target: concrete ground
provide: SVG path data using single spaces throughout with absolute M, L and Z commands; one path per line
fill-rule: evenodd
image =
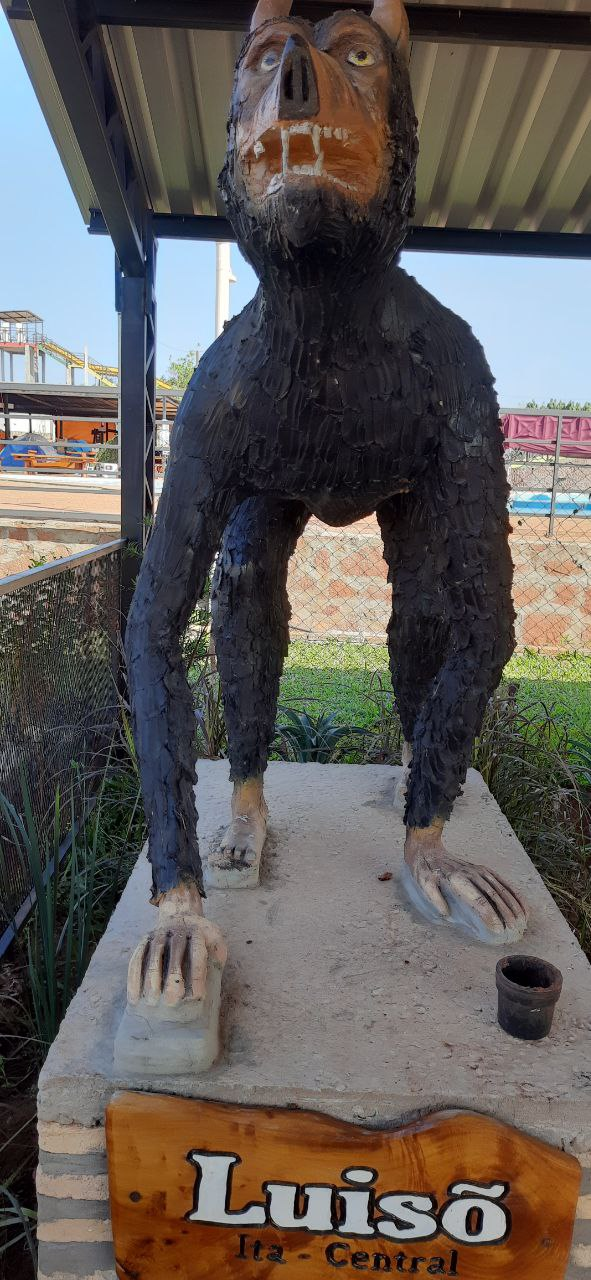
M 0 476 L 0 517 L 10 517 L 16 520 L 68 518 L 92 520 L 108 518 L 118 524 L 120 519 L 121 499 L 119 488 L 96 481 L 90 484 L 82 478 L 74 477 L 67 481 L 60 477 L 57 481 L 49 477 L 16 478 L 3 472 Z

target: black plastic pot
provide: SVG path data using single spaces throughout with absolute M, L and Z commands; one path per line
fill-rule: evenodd
M 532 955 L 510 955 L 499 959 L 496 968 L 496 984 L 498 992 L 498 1022 L 503 1030 L 514 1037 L 526 1040 L 538 1040 L 547 1036 L 551 1028 L 555 1006 L 560 996 L 563 981 L 561 972 L 552 964 Z

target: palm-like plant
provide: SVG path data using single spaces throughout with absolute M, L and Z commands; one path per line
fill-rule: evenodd
M 583 734 L 578 740 L 571 740 L 569 743 L 569 754 L 573 771 L 585 789 L 591 788 L 591 735 L 587 734 Z
M 227 751 L 227 735 L 225 722 L 221 684 L 217 671 L 211 669 L 206 665 L 201 668 L 198 678 L 193 684 L 193 691 L 195 703 L 195 715 L 197 727 L 197 748 L 199 756 L 210 759 L 218 759 L 224 757 Z
M 276 735 L 273 746 L 279 755 L 284 759 L 302 763 L 314 762 L 319 763 L 328 763 L 341 759 L 355 737 L 364 737 L 366 732 L 363 728 L 349 725 L 342 725 L 337 722 L 335 713 L 320 712 L 314 719 L 307 711 L 298 712 L 290 708 L 279 708 L 284 719 L 276 724 Z
M 34 1266 L 36 1266 L 36 1250 L 34 1232 L 37 1215 L 34 1210 L 23 1207 L 18 1200 L 12 1193 L 7 1185 L 0 1185 L 0 1232 L 5 1238 L 0 1241 L 0 1258 L 19 1243 L 23 1243 L 28 1250 Z

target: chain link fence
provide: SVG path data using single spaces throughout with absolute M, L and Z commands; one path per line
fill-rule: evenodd
M 514 598 L 517 614 L 517 645 L 522 648 L 532 647 L 552 653 L 577 652 L 591 654 L 591 444 L 581 446 L 582 456 L 560 456 L 562 419 L 568 415 L 557 414 L 558 436 L 541 456 L 523 446 L 506 450 L 507 473 L 511 490 L 511 546 L 515 569 Z M 292 607 L 292 638 L 320 641 L 327 638 L 383 645 L 391 602 L 378 524 L 374 516 L 343 529 L 332 529 L 312 518 L 298 546 L 290 571 L 290 596 Z
M 517 649 L 506 676 L 522 681 L 525 696 L 543 699 L 572 717 L 574 727 L 591 730 L 591 444 L 576 424 L 591 424 L 591 419 L 578 419 L 571 413 L 535 411 L 538 437 L 525 435 L 529 418 L 516 409 L 503 414 L 520 413 L 520 440 L 506 440 L 506 464 L 511 493 L 510 508 Z M 292 614 L 290 629 L 292 643 L 282 690 L 283 701 L 309 705 L 305 691 L 318 706 L 345 714 L 354 709 L 359 720 L 361 702 L 387 681 L 386 630 L 391 610 L 391 595 L 378 523 L 373 515 L 350 527 L 335 529 L 311 519 L 291 561 L 288 585 Z
M 93 773 L 99 769 L 118 717 L 118 648 L 122 541 L 117 541 L 0 581 L 0 633 L 2 637 L 2 681 L 0 687 L 0 791 L 18 813 L 23 813 L 23 783 L 29 793 L 36 830 L 49 835 L 54 822 L 56 789 L 61 791 L 60 838 L 65 838 L 71 826 L 69 795 L 72 768 L 79 769 L 88 780 L 88 795 L 92 795 Z M 22 917 L 33 884 L 13 845 L 6 818 L 0 821 L 0 956 L 13 935 L 8 922 Z

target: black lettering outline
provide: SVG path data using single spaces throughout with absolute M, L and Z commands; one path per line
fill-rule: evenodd
M 503 1190 L 500 1196 L 487 1198 L 491 1204 L 501 1205 L 506 1216 L 506 1229 L 503 1236 L 494 1241 L 465 1240 L 459 1240 L 448 1233 L 442 1223 L 443 1214 L 453 1204 L 469 1199 L 475 1199 L 479 1193 L 472 1191 L 459 1194 L 453 1194 L 451 1188 L 462 1179 L 455 1179 L 448 1187 L 448 1193 L 449 1199 L 443 1204 L 438 1212 L 439 1231 L 455 1244 L 460 1244 L 462 1248 L 467 1247 L 493 1247 L 502 1246 L 510 1236 L 512 1229 L 512 1212 L 506 1203 L 502 1203 L 506 1195 L 510 1192 L 511 1184 L 500 1179 L 494 1179 L 487 1183 L 477 1184 L 483 1187 L 482 1198 L 487 1199 L 485 1190 L 501 1183 Z M 468 1177 L 462 1181 L 469 1181 Z
M 442 1230 L 439 1220 L 439 1213 L 437 1198 L 434 1192 L 418 1191 L 387 1191 L 377 1197 L 376 1206 L 378 1212 L 383 1213 L 383 1217 L 376 1220 L 376 1234 L 380 1235 L 383 1239 L 390 1240 L 395 1244 L 415 1241 L 430 1241 L 440 1234 Z M 392 1222 L 403 1221 L 402 1217 L 398 1219 L 395 1215 L 382 1210 L 379 1201 L 386 1196 L 413 1198 L 420 1195 L 430 1199 L 432 1213 L 422 1210 L 414 1209 L 415 1213 L 422 1213 L 432 1218 L 434 1225 L 434 1229 L 429 1235 L 397 1238 L 388 1236 L 380 1232 L 379 1227 L 381 1221 Z M 448 1203 L 454 1202 L 461 1197 L 454 1197 Z M 403 1204 L 403 1208 L 410 1207 Z
M 372 1185 L 378 1178 L 380 1172 L 369 1165 L 356 1164 L 348 1164 L 345 1169 L 341 1171 L 341 1180 L 346 1184 L 347 1188 L 355 1188 L 361 1191 L 365 1186 L 368 1190 L 372 1189 Z M 363 1168 L 372 1174 L 372 1178 L 362 1183 L 350 1179 L 347 1175 L 348 1170 Z
M 340 1268 L 344 1266 L 350 1265 L 349 1259 L 345 1259 L 338 1261 L 334 1261 L 334 1250 L 340 1247 L 350 1254 L 351 1250 L 349 1245 L 341 1240 L 337 1240 L 329 1243 L 324 1251 L 327 1262 L 332 1266 L 336 1268 Z
M 226 1227 L 235 1230 L 237 1226 L 248 1224 L 222 1223 L 207 1219 L 192 1219 L 191 1214 L 198 1212 L 198 1206 L 199 1194 L 203 1173 L 198 1161 L 194 1158 L 200 1155 L 214 1156 L 231 1159 L 232 1163 L 228 1170 L 226 1182 L 226 1192 L 224 1204 L 224 1210 L 227 1215 L 242 1214 L 253 1208 L 265 1207 L 266 1221 L 258 1228 L 268 1226 L 268 1207 L 266 1203 L 263 1207 L 259 1201 L 251 1201 L 245 1206 L 238 1210 L 230 1210 L 234 1167 L 243 1163 L 242 1159 L 236 1152 L 218 1151 L 211 1151 L 202 1147 L 190 1149 L 185 1158 L 195 1169 L 195 1184 L 193 1190 L 193 1207 L 184 1216 L 183 1220 L 188 1221 L 195 1225 L 208 1225 L 220 1227 Z
M 264 1181 L 261 1185 L 266 1198 L 267 1225 L 271 1225 L 278 1231 L 305 1231 L 312 1236 L 324 1236 L 333 1232 L 338 1229 L 338 1220 L 336 1214 L 335 1198 L 337 1193 L 335 1185 L 326 1183 L 313 1183 L 305 1184 L 294 1181 L 289 1181 L 277 1178 L 271 1178 Z M 271 1194 L 268 1190 L 270 1184 L 277 1186 L 294 1188 L 294 1203 L 301 1200 L 303 1203 L 302 1216 L 306 1213 L 309 1205 L 309 1196 L 303 1189 L 306 1184 L 315 1188 L 331 1190 L 331 1208 L 330 1213 L 332 1226 L 327 1230 L 317 1230 L 311 1229 L 300 1223 L 292 1227 L 279 1226 L 271 1216 Z

